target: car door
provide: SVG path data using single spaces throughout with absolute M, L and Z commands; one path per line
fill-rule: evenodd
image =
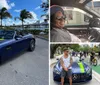
M 18 32 L 16 32 L 15 39 L 14 37 L 15 41 L 15 44 L 14 42 L 13 48 L 15 52 L 13 53 L 17 53 L 23 51 L 27 49 L 27 45 L 28 41 L 27 42 L 27 37 L 25 37 Z

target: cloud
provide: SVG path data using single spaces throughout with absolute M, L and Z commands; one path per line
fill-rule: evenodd
M 5 7 L 8 9 L 10 8 L 10 7 L 7 2 L 7 0 L 0 0 L 0 8 Z
M 24 23 L 25 24 L 32 24 L 36 22 L 38 20 L 37 15 L 35 12 L 31 11 L 29 12 L 32 14 L 33 18 L 31 19 L 26 19 Z
M 47 2 L 47 0 L 42 0 L 42 2 Z
M 16 5 L 13 3 L 8 4 L 8 0 L 0 0 L 0 8 L 5 7 L 8 9 L 10 9 Z
M 31 19 L 25 19 L 24 25 L 25 24 L 32 24 L 36 22 L 38 20 L 40 20 L 40 22 L 43 22 L 43 18 L 39 19 L 38 19 L 37 15 L 34 11 L 30 11 L 31 15 L 32 13 L 33 18 Z M 22 23 L 18 18 L 16 21 L 13 19 L 7 18 L 9 19 L 3 19 L 3 25 L 13 25 L 13 24 L 17 25 L 21 25 Z M 17 11 L 19 11 L 18 9 Z M 15 11 L 16 11 L 16 10 L 15 9 Z
M 36 10 L 40 9 L 40 6 L 39 6 L 34 9 Z
M 10 7 L 14 7 L 15 5 L 15 3 L 14 2 L 10 4 Z
M 37 15 L 35 12 L 31 11 L 30 12 L 32 15 L 34 19 L 34 20 L 38 20 Z
M 18 12 L 22 11 L 20 10 L 22 9 L 17 10 L 17 9 L 13 11 Z

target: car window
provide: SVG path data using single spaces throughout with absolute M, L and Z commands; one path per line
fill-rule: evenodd
M 89 19 L 93 17 L 93 16 L 78 8 L 72 7 L 62 7 L 64 10 L 66 18 L 65 25 L 65 26 L 68 25 L 66 26 L 71 25 L 85 25 L 89 24 Z

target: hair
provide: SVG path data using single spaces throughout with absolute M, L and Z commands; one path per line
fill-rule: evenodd
M 53 26 L 54 28 L 55 18 L 55 14 L 59 11 L 61 11 L 64 16 L 64 11 L 61 7 L 57 5 L 53 5 L 52 7 L 51 5 L 50 12 L 50 28 L 52 29 Z
M 64 51 L 62 52 L 68 51 L 68 49 L 66 48 L 62 50 Z

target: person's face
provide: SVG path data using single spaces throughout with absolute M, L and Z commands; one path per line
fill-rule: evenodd
M 60 11 L 56 12 L 55 17 L 55 22 L 54 23 L 55 27 L 59 28 L 63 28 L 65 23 L 65 16 L 61 13 L 63 12 Z
M 67 49 L 65 52 L 64 50 L 64 55 L 68 55 L 69 51 Z

